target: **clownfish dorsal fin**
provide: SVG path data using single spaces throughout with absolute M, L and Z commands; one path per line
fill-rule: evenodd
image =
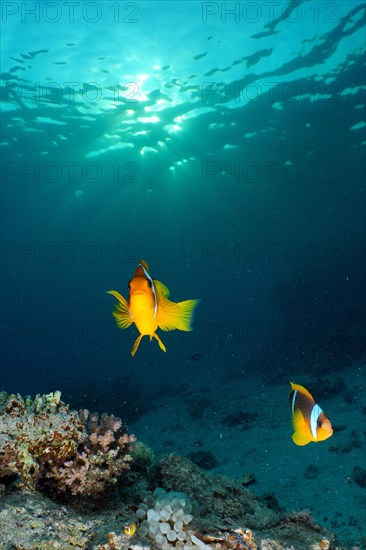
M 294 384 L 293 382 L 290 382 L 292 392 L 293 391 L 297 391 L 302 394 L 309 398 L 311 401 L 315 402 L 313 397 L 308 390 L 304 387 L 298 384 Z
M 149 267 L 146 261 L 142 260 L 140 261 L 141 267 L 142 265 L 149 274 Z

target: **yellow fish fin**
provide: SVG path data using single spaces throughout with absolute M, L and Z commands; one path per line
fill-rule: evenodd
M 158 341 L 159 346 L 162 351 L 166 352 L 166 348 L 164 344 L 162 342 L 158 335 L 155 332 L 152 336 Z
M 168 298 L 170 294 L 170 292 L 169 290 L 164 284 L 159 281 L 155 279 L 153 279 L 154 284 L 159 296 L 163 296 L 166 298 Z
M 297 432 L 296 432 L 292 435 L 292 439 L 295 444 L 299 446 L 304 446 L 308 444 L 313 439 L 309 439 L 311 438 L 305 434 L 301 434 Z
M 133 322 L 128 306 L 128 304 L 124 297 L 116 291 L 112 290 L 107 292 L 115 297 L 118 301 L 118 302 L 113 313 L 116 323 L 120 329 L 124 329 L 128 328 Z
M 301 411 L 298 408 L 294 413 L 292 417 L 292 423 L 294 431 L 292 438 L 293 441 L 296 445 L 303 446 L 309 443 L 312 439 L 312 438 L 309 432 L 309 428 L 305 420 Z
M 162 296 L 159 304 L 158 317 L 157 321 L 160 328 L 165 331 L 168 331 L 176 329 L 187 331 L 192 330 L 191 324 L 193 320 L 193 312 L 200 300 L 187 300 L 179 303 L 175 303 Z
M 124 527 L 124 533 L 130 536 L 132 536 L 136 533 L 137 527 L 138 526 L 134 523 L 132 523 Z
M 126 300 L 119 292 L 114 290 L 109 290 L 111 291 L 107 291 L 107 293 L 112 295 L 122 304 L 128 308 L 128 305 Z
M 141 333 L 134 343 L 131 351 L 131 355 L 134 356 L 137 350 L 141 340 L 143 336 Z

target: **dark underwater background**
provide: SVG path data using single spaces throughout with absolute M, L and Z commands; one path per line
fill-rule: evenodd
M 1 226 L 1 390 L 26 395 L 60 390 L 71 407 L 119 414 L 138 437 L 158 451 L 165 450 L 153 442 L 166 437 L 142 426 L 151 413 L 167 417 L 166 399 L 175 399 L 172 410 L 190 407 L 191 419 L 202 419 L 206 405 L 217 413 L 208 430 L 222 432 L 222 418 L 235 387 L 237 412 L 251 415 L 232 419 L 226 451 L 236 459 L 235 428 L 250 419 L 255 435 L 255 463 L 258 471 L 274 468 L 277 459 L 261 447 L 262 427 L 255 432 L 256 414 L 265 422 L 268 411 L 276 410 L 278 401 L 269 402 L 272 391 L 283 400 L 278 435 L 300 455 L 310 449 L 322 463 L 344 464 L 365 467 L 365 315 L 365 112 L 364 108 L 365 6 L 362 1 L 298 2 L 90 2 L 71 7 L 65 3 L 2 2 Z M 142 258 L 149 264 L 151 275 L 168 286 L 173 302 L 200 297 L 192 332 L 158 332 L 168 352 L 144 337 L 134 359 L 129 352 L 138 334 L 135 327 L 119 331 L 111 315 L 116 301 L 105 292 L 113 288 L 128 298 L 127 284 Z M 345 422 L 336 400 L 341 397 L 360 443 L 358 459 L 352 458 L 352 451 L 329 454 L 328 446 L 343 438 L 341 430 L 328 441 L 302 449 L 293 446 L 288 400 L 289 380 L 306 385 L 336 426 Z M 365 532 L 365 493 L 356 486 L 357 498 L 350 503 L 354 520 L 342 519 L 344 539 L 357 543 Z M 192 424 L 176 426 L 173 420 L 168 451 L 175 450 L 174 437 L 190 440 Z M 300 475 L 294 508 L 311 507 L 311 498 L 303 502 Z M 220 472 L 239 477 L 248 467 L 228 468 L 222 463 Z M 323 509 L 334 509 L 331 491 Z M 287 481 L 273 471 L 276 486 Z M 337 501 L 344 500 L 340 486 Z

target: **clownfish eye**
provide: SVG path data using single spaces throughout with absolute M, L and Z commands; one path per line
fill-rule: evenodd
M 149 279 L 147 279 L 148 286 L 151 288 L 152 286 L 151 280 Z

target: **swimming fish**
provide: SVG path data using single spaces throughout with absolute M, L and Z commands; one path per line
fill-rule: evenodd
M 124 533 L 127 535 L 131 536 L 131 537 L 136 533 L 137 527 L 136 523 L 130 523 L 130 524 L 125 526 L 124 529 Z
M 294 431 L 292 438 L 296 445 L 303 446 L 312 441 L 317 442 L 328 439 L 333 433 L 332 425 L 329 419 L 322 410 L 315 402 L 311 394 L 302 386 L 290 382 L 291 386 L 291 391 L 289 395 L 289 399 L 292 415 L 292 423 Z
M 176 330 L 190 331 L 194 310 L 200 300 L 193 299 L 175 303 L 168 299 L 170 292 L 164 284 L 150 276 L 148 264 L 143 260 L 141 260 L 132 279 L 127 283 L 130 293 L 128 302 L 120 293 L 114 290 L 107 291 L 118 300 L 113 315 L 119 328 L 126 329 L 134 322 L 141 335 L 136 339 L 130 354 L 134 356 L 142 338 L 146 335 L 157 340 L 160 348 L 165 352 L 166 348 L 155 331 L 159 328 L 165 331 Z

